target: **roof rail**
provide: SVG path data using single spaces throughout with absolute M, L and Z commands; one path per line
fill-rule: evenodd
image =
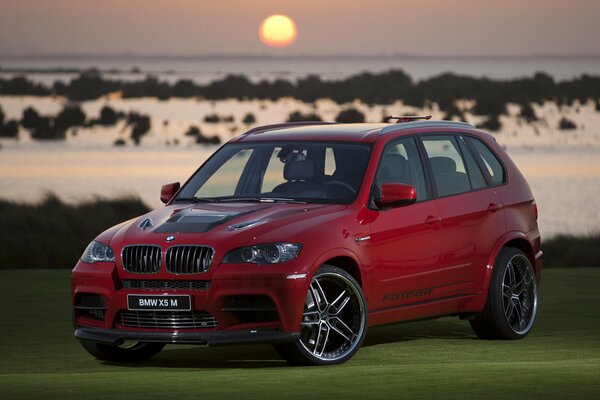
M 275 129 L 281 129 L 291 127 L 303 126 L 314 125 L 323 125 L 338 124 L 335 122 L 311 121 L 301 121 L 297 122 L 290 122 L 274 124 L 260 126 L 250 129 L 242 135 L 263 133 L 264 132 Z
M 412 122 L 418 120 L 429 120 L 433 117 L 431 115 L 421 116 L 392 116 L 390 115 L 383 118 L 384 122 L 387 122 L 392 119 L 396 119 L 396 123 L 401 123 Z
M 381 136 L 391 132 L 393 132 L 410 129 L 417 128 L 439 127 L 442 128 L 465 128 L 474 129 L 474 126 L 465 122 L 449 121 L 414 121 L 398 124 L 393 124 L 383 127 L 377 136 Z

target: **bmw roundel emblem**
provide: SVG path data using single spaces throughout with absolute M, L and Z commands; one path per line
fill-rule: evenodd
M 175 236 L 171 236 L 173 235 L 169 236 L 166 238 L 167 243 L 168 242 L 173 242 L 171 241 L 175 240 Z

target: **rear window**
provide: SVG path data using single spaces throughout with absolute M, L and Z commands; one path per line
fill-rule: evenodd
M 491 150 L 480 140 L 470 137 L 466 137 L 465 139 L 472 144 L 475 150 L 475 155 L 479 157 L 493 184 L 495 185 L 499 185 L 505 182 L 505 173 L 501 162 Z

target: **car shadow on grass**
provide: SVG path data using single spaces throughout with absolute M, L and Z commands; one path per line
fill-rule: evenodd
M 251 369 L 295 367 L 281 358 L 271 345 L 244 345 L 217 347 L 169 345 L 155 357 L 146 362 L 132 363 L 103 362 L 104 365 L 136 369 L 141 368 L 164 368 L 227 369 Z M 389 344 L 419 340 L 472 340 L 477 338 L 466 321 L 430 320 L 424 321 L 396 324 L 370 328 L 363 343 L 363 347 Z
M 419 340 L 473 340 L 478 339 L 470 327 L 467 321 L 461 321 L 457 319 L 450 319 L 446 318 L 442 320 L 428 320 L 413 322 L 400 323 L 370 328 L 362 345 L 363 347 L 400 342 Z

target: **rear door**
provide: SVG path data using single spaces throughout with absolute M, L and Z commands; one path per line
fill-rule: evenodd
M 441 220 L 441 236 L 445 247 L 440 266 L 452 275 L 453 284 L 445 294 L 449 296 L 478 293 L 486 266 L 488 255 L 497 238 L 497 232 L 505 230 L 505 223 L 501 203 L 494 189 L 490 187 L 479 165 L 461 136 L 448 134 L 424 135 L 421 139 L 428 163 L 436 199 L 436 204 Z

